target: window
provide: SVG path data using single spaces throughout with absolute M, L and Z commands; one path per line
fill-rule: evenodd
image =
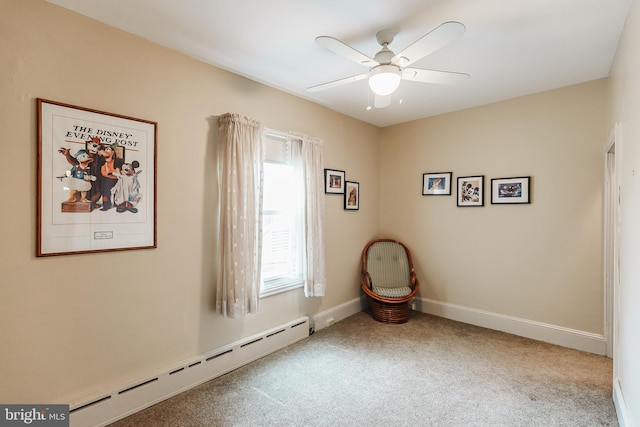
M 303 213 L 299 174 L 295 166 L 293 158 L 292 142 L 287 138 L 269 133 L 265 135 L 264 147 L 265 151 L 265 158 L 263 166 L 263 211 L 262 234 L 262 258 L 260 295 L 265 296 L 302 286 L 304 269 L 303 253 Z

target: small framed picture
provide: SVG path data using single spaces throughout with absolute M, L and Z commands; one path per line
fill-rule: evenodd
M 530 203 L 530 176 L 525 177 L 503 178 L 491 179 L 491 204 L 525 204 Z
M 451 186 L 452 172 L 443 172 L 441 173 L 427 173 L 423 174 L 422 195 L 451 195 Z
M 359 210 L 359 183 L 357 182 L 346 181 L 345 183 L 344 206 L 344 210 Z
M 461 207 L 484 206 L 484 175 L 477 176 L 457 177 L 457 206 Z
M 330 169 L 324 169 L 325 177 L 325 193 L 334 194 L 344 194 L 345 190 L 345 171 Z

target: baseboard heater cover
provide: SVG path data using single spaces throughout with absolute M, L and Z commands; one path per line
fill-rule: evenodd
M 70 427 L 105 426 L 116 421 L 212 379 L 213 379 L 303 339 L 309 337 L 309 317 L 302 317 L 291 322 L 238 341 L 182 362 L 159 374 L 127 385 L 112 392 L 103 394 L 76 404 L 70 404 Z

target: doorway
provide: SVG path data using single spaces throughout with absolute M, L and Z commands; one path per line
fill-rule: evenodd
M 618 241 L 619 221 L 620 209 L 619 182 L 617 170 L 616 141 L 616 132 L 615 130 L 606 149 L 605 158 L 604 208 L 604 331 L 606 346 L 606 356 L 613 358 L 615 371 L 615 346 L 617 341 L 616 312 L 616 289 L 619 278 Z

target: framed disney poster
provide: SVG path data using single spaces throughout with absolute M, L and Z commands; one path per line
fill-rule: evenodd
M 157 123 L 149 121 L 37 98 L 38 169 L 37 256 L 46 256 L 150 248 L 157 248 L 156 198 Z

